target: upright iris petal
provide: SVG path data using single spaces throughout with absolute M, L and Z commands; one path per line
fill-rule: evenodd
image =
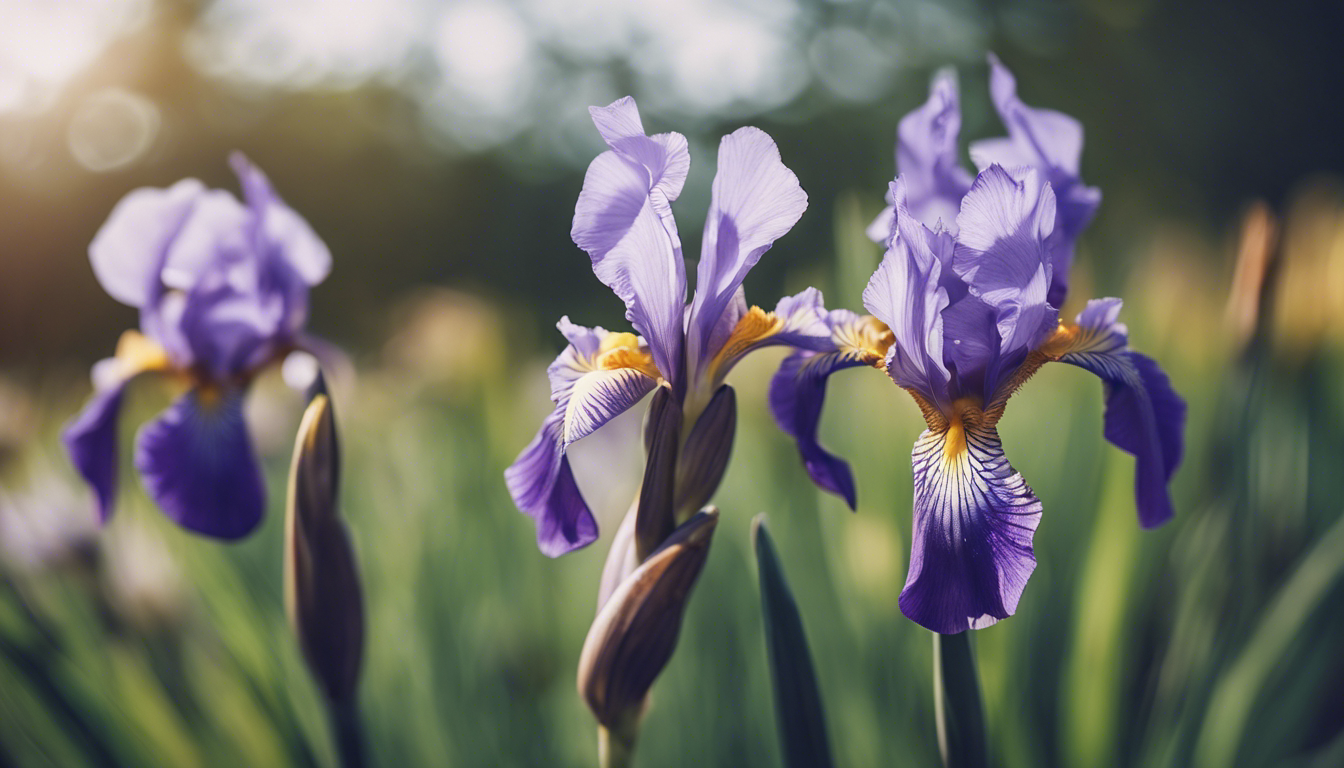
M 1029 167 L 1037 169 L 1051 185 L 1058 200 L 1057 220 L 1051 242 L 1055 257 L 1049 300 L 1056 307 L 1062 306 L 1067 293 L 1069 275 L 1077 239 L 1090 223 L 1101 201 L 1100 189 L 1084 185 L 1080 176 L 1080 162 L 1083 143 L 1083 128 L 1074 118 L 1052 110 L 1028 107 L 1017 97 L 1015 77 L 992 53 L 988 56 L 991 69 L 990 92 L 996 108 L 1009 133 L 1009 137 L 983 140 L 970 144 L 971 158 L 982 170 L 996 163 L 1006 168 Z
M 916 389 L 927 394 L 930 400 L 941 402 L 948 400 L 946 387 L 950 374 L 943 360 L 943 311 L 949 304 L 948 291 L 942 284 L 944 265 L 950 258 L 954 239 L 945 232 L 932 232 L 911 218 L 904 206 L 904 183 L 899 179 L 890 187 L 896 210 L 894 234 L 883 260 L 864 291 L 864 305 L 891 329 L 896 341 L 889 350 L 886 370 L 899 386 Z
M 589 166 L 576 208 L 571 235 L 575 243 L 590 254 L 596 276 L 616 293 L 627 306 L 627 319 L 647 340 L 657 368 L 667 380 L 675 380 L 681 369 L 682 341 L 686 279 L 679 238 L 669 205 L 679 195 L 690 165 L 686 139 L 677 133 L 645 136 L 634 100 L 627 97 L 605 108 L 591 108 L 593 119 L 611 150 L 598 156 Z
M 265 492 L 241 412 L 242 395 L 258 371 L 293 349 L 320 343 L 304 334 L 309 287 L 323 280 L 330 268 L 330 252 L 304 221 L 277 196 L 263 173 L 238 154 L 232 160 L 243 187 L 246 205 L 223 190 L 208 190 L 197 180 L 187 179 L 166 190 L 133 190 L 114 210 L 89 247 L 96 277 L 113 298 L 141 309 L 141 332 L 125 333 L 114 357 L 94 368 L 95 396 L 63 434 L 72 461 L 94 489 L 101 518 L 110 516 L 116 492 L 118 415 L 127 383 L 142 373 L 163 373 L 189 385 L 190 391 L 140 432 L 136 464 L 151 495 L 170 517 L 192 531 L 227 539 L 243 537 L 258 525 L 265 507 Z
M 719 166 L 713 185 L 711 203 L 705 226 L 695 292 L 688 323 L 688 359 L 697 367 L 709 357 L 708 339 L 750 270 L 775 241 L 794 226 L 806 208 L 807 198 L 794 174 L 781 161 L 779 151 L 772 139 L 760 129 L 745 127 L 722 139 L 718 157 Z

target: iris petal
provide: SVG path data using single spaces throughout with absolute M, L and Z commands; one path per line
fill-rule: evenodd
M 1126 327 L 1117 320 L 1122 301 L 1111 298 L 1091 300 L 1077 319 L 1077 328 L 1063 333 L 1046 348 L 1051 357 L 1089 370 L 1102 379 L 1106 388 L 1105 439 L 1136 457 L 1136 502 L 1141 525 L 1146 528 L 1157 527 L 1174 515 L 1167 484 L 1182 459 L 1186 403 L 1173 389 L 1168 378 L 1155 361 L 1129 349 Z
M 986 627 L 1014 613 L 1024 587 L 1036 564 L 1031 542 L 1041 514 L 1041 504 L 1019 474 L 1008 463 L 994 429 L 957 423 L 939 432 L 925 430 L 912 453 L 914 480 L 914 516 L 911 559 L 906 583 L 898 601 L 904 615 L 934 632 L 949 634 Z
M 127 379 L 121 378 L 110 386 L 96 390 L 80 414 L 65 427 L 62 433 L 62 439 L 73 464 L 94 491 L 100 521 L 106 522 L 112 512 L 117 490 L 118 466 L 118 452 L 117 448 L 119 416 Z
M 847 368 L 876 364 L 883 359 L 891 339 L 873 318 L 864 318 L 842 309 L 829 312 L 828 322 L 833 328 L 833 347 L 828 351 L 799 350 L 785 359 L 771 381 L 768 399 L 772 414 L 779 428 L 794 438 L 808 474 L 819 487 L 843 497 L 852 509 L 856 507 L 856 488 L 847 462 L 823 448 L 818 441 L 818 430 L 829 375 Z
M 194 179 L 185 179 L 167 189 L 143 188 L 132 191 L 118 203 L 89 246 L 90 258 L 95 275 L 108 294 L 120 302 L 136 307 L 143 307 L 152 298 L 169 248 L 205 192 L 204 184 Z
M 669 205 L 679 194 L 690 162 L 685 139 L 676 133 L 645 137 L 633 99 L 625 98 L 609 106 L 590 110 L 600 133 L 612 149 L 596 157 L 590 165 L 576 206 L 571 235 L 576 244 L 589 253 L 596 276 L 619 296 L 627 307 L 626 317 L 647 340 L 658 368 L 671 381 L 680 373 L 686 281 L 679 239 Z
M 597 538 L 597 525 L 573 477 L 565 452 L 571 443 L 586 436 L 635 404 L 658 385 L 646 369 L 648 356 L 636 348 L 637 340 L 630 334 L 612 334 L 600 328 L 587 329 L 562 318 L 558 327 L 570 342 L 548 369 L 555 409 L 544 421 L 533 440 L 505 472 L 506 483 L 517 507 L 536 521 L 539 549 L 552 558 L 588 545 Z M 642 362 L 641 369 L 622 365 Z
M 222 539 L 238 539 L 252 532 L 262 520 L 266 499 L 264 483 L 243 416 L 241 389 L 214 394 L 192 389 L 172 404 L 165 412 L 142 428 L 137 439 L 136 464 L 150 496 L 171 519 L 191 531 Z
M 723 138 L 719 148 L 718 167 L 703 236 L 696 288 L 688 325 L 688 358 L 692 367 L 708 361 L 718 351 L 707 346 L 707 340 L 747 274 L 774 242 L 793 227 L 807 207 L 807 198 L 794 173 L 782 163 L 778 147 L 768 134 L 754 127 L 744 127 Z
M 942 272 L 953 247 L 952 237 L 945 232 L 932 232 L 911 217 L 905 205 L 905 182 L 899 178 L 890 186 L 895 208 L 894 235 L 881 263 L 864 291 L 863 300 L 869 311 L 888 325 L 895 336 L 895 343 L 889 350 L 887 372 L 899 386 L 916 389 L 933 402 L 948 401 L 947 385 L 950 375 L 943 358 L 944 338 L 942 312 L 949 304 L 949 295 L 942 283 Z

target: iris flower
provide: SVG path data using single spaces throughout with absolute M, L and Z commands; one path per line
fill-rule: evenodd
M 135 464 L 150 496 L 173 521 L 197 533 L 227 539 L 244 537 L 259 524 L 265 509 L 265 486 L 243 416 L 243 398 L 250 383 L 261 370 L 296 349 L 319 345 L 303 333 L 310 287 L 322 281 L 330 271 L 331 253 L 306 222 L 277 196 L 262 172 L 237 153 L 231 160 L 244 192 L 244 203 L 224 190 L 207 189 L 197 179 L 185 179 L 166 189 L 142 188 L 129 193 L 115 208 L 89 247 L 95 277 L 113 298 L 140 311 L 140 330 L 124 332 L 114 355 L 93 367 L 94 393 L 84 409 L 66 428 L 62 436 L 74 465 L 94 490 L 100 520 L 110 517 L 116 495 L 118 470 L 118 418 L 127 385 L 140 374 L 153 373 L 179 380 L 187 389 L 167 410 L 141 428 L 136 440 Z
M 1013 614 L 1035 563 L 1032 541 L 1043 507 L 1020 474 L 1008 464 L 996 429 L 1010 396 L 1046 362 L 1065 362 L 1100 376 L 1106 389 L 1105 438 L 1136 457 L 1136 497 L 1140 524 L 1149 529 L 1173 515 L 1167 483 L 1182 458 L 1185 405 L 1155 361 L 1130 349 L 1126 327 L 1117 320 L 1122 302 L 1113 298 L 1091 300 L 1071 324 L 1058 320 L 1074 243 L 1100 201 L 1098 192 L 1081 184 L 1077 172 L 1082 142 L 1081 125 L 1063 114 L 1027 107 L 1017 98 L 1012 75 L 992 56 L 991 90 L 1010 136 L 974 144 L 971 153 L 982 168 L 975 178 L 960 167 L 955 153 L 959 116 L 955 84 L 948 75 L 936 77 L 927 103 L 900 122 L 897 152 L 900 175 L 889 187 L 890 208 L 873 227 L 885 233 L 886 254 L 862 296 L 871 317 L 837 309 L 826 314 L 833 340 L 828 351 L 799 350 L 786 359 L 771 384 L 770 405 L 779 427 L 795 438 L 807 470 L 817 484 L 855 504 L 855 486 L 847 464 L 818 445 L 817 430 L 828 375 L 845 368 L 866 365 L 881 369 L 914 399 L 928 424 L 913 450 L 914 528 L 908 576 L 898 603 L 906 616 L 935 632 L 950 633 L 987 626 Z
M 780 301 L 773 313 L 747 306 L 741 286 L 746 275 L 778 238 L 790 230 L 805 210 L 807 199 L 794 174 L 782 163 L 775 142 L 761 130 L 746 126 L 723 138 L 703 237 L 695 293 L 689 305 L 681 242 L 671 209 L 688 175 L 690 161 L 686 138 L 676 133 L 646 135 L 634 100 L 628 97 L 589 112 L 608 149 L 591 162 L 577 204 L 571 235 L 576 244 L 589 253 L 596 276 L 621 298 L 636 334 L 581 327 L 562 317 L 557 327 L 570 343 L 548 369 L 555 408 L 506 474 L 507 484 L 517 507 L 536 521 L 539 549 L 555 557 L 595 541 L 598 527 L 577 486 L 566 455 L 567 448 L 661 387 L 681 414 L 675 521 L 685 522 L 709 499 L 721 478 L 735 412 L 731 389 L 722 383 L 732 366 L 751 350 L 774 343 L 821 350 L 830 340 L 822 320 L 820 295 L 814 288 Z

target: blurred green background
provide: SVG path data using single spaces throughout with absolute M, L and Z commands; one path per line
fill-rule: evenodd
M 127 472 L 116 518 L 96 531 L 89 499 L 59 450 L 57 431 L 88 394 L 87 371 L 137 319 L 100 290 L 87 263 L 86 245 L 122 194 L 188 176 L 236 190 L 224 157 L 235 147 L 249 154 L 332 247 L 336 267 L 314 294 L 311 328 L 350 351 L 359 373 L 334 382 L 346 450 L 344 506 L 364 572 L 370 635 L 361 701 L 376 765 L 593 765 L 593 723 L 573 686 L 607 542 L 555 561 L 536 553 L 531 522 L 514 510 L 500 477 L 549 407 L 544 368 L 561 346 L 555 319 L 623 328 L 621 303 L 597 281 L 567 232 L 585 166 L 601 148 L 585 107 L 634 94 L 650 131 L 680 130 L 692 141 L 693 172 L 676 210 L 691 259 L 708 200 L 717 137 L 745 123 L 769 130 L 810 196 L 809 211 L 748 278 L 748 298 L 769 307 L 780 293 L 818 285 L 832 306 L 854 306 L 880 254 L 861 231 L 882 204 L 897 119 L 923 100 L 930 73 L 951 64 L 961 72 L 964 140 L 1001 133 L 985 89 L 984 51 L 995 50 L 1016 73 L 1024 101 L 1078 116 L 1088 130 L 1082 174 L 1106 196 L 1081 244 L 1072 300 L 1119 294 L 1135 346 L 1161 361 L 1190 405 L 1186 460 L 1173 485 L 1178 518 L 1158 531 L 1140 532 L 1132 509 L 1132 460 L 1101 440 L 1101 388 L 1084 372 L 1049 366 L 1015 399 L 1001 427 L 1009 457 L 1044 501 L 1035 572 L 1015 617 L 975 634 L 995 763 L 1014 766 L 1330 766 L 1344 764 L 1344 521 L 1344 205 L 1337 5 L 1264 8 L 1258 3 L 845 2 L 261 2 L 9 2 L 0 12 L 0 765 L 332 765 L 323 712 L 283 618 L 280 568 L 284 479 L 302 402 L 272 375 L 259 381 L 248 408 L 271 483 L 271 515 L 247 542 L 226 546 L 193 537 L 167 524 Z M 881 375 L 864 369 L 836 377 L 822 436 L 855 465 L 859 513 L 814 490 L 764 408 L 765 381 L 782 353 L 760 353 L 733 372 L 742 415 L 731 467 L 716 501 L 724 515 L 673 660 L 654 688 L 639 765 L 779 765 L 748 521 L 766 511 L 812 642 L 838 765 L 937 765 L 928 634 L 898 613 L 910 531 L 909 448 L 922 426 L 916 407 Z M 638 487 L 637 412 L 575 446 L 578 480 L 608 533 Z M 134 391 L 122 441 L 171 394 L 147 384 Z

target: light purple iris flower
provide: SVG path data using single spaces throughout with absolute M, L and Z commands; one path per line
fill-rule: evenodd
M 139 309 L 141 329 L 124 333 L 114 357 L 100 361 L 93 369 L 94 394 L 84 409 L 66 428 L 62 436 L 74 464 L 95 492 L 99 517 L 105 522 L 112 512 L 118 477 L 118 418 L 127 384 L 139 374 L 159 372 L 182 380 L 189 389 L 163 413 L 139 430 L 134 461 L 149 494 L 168 516 L 190 531 L 231 540 L 250 534 L 263 517 L 266 490 L 242 413 L 244 392 L 258 371 L 294 349 L 319 344 L 303 335 L 310 287 L 324 280 L 331 267 L 331 253 L 306 222 L 276 195 L 265 175 L 238 153 L 231 158 L 244 193 L 244 203 L 226 191 L 209 189 L 193 178 L 164 189 L 145 188 L 132 191 L 117 205 L 89 247 L 95 276 L 112 298 Z
M 722 381 L 733 365 L 751 350 L 773 343 L 818 350 L 830 344 L 823 320 L 821 295 L 814 288 L 780 301 L 773 313 L 746 305 L 742 288 L 744 277 L 778 238 L 790 230 L 806 209 L 807 199 L 794 174 L 782 163 L 775 142 L 761 130 L 746 126 L 723 138 L 702 243 L 695 294 L 689 305 L 681 242 L 671 209 L 689 173 L 690 161 L 686 138 L 676 133 L 646 135 L 634 100 L 628 97 L 589 112 L 609 149 L 591 162 L 577 203 L 571 236 L 590 255 L 595 274 L 622 299 L 637 335 L 576 326 L 563 317 L 557 327 L 570 343 L 549 368 L 554 410 L 505 475 L 516 506 L 536 521 L 539 549 L 554 557 L 589 544 L 597 538 L 597 525 L 577 486 L 566 455 L 568 447 L 629 408 L 658 387 L 666 387 L 681 412 L 682 457 L 677 470 L 676 523 L 695 513 L 717 486 L 727 454 L 719 449 L 732 433 L 706 437 L 702 414 L 714 413 L 719 424 L 732 424 L 736 408 L 711 408 L 712 401 L 731 394 Z M 705 455 L 689 456 L 701 444 Z
M 1158 526 L 1174 514 L 1166 485 L 1181 460 L 1186 407 L 1154 360 L 1130 350 L 1126 327 L 1117 321 L 1120 299 L 1091 300 L 1072 325 L 1059 322 L 1057 307 L 1066 290 L 1057 271 L 1072 255 L 1057 236 L 1064 219 L 1051 170 L 1028 164 L 987 164 L 957 200 L 955 220 L 926 218 L 946 202 L 956 166 L 914 162 L 913 179 L 902 175 L 890 185 L 891 212 L 884 259 L 863 294 L 868 318 L 841 309 L 827 314 L 833 342 L 829 351 L 799 350 L 786 359 L 771 384 L 770 401 L 778 425 L 796 439 L 805 466 L 816 483 L 855 504 L 854 484 L 847 464 L 821 447 L 816 436 L 828 376 L 840 369 L 862 365 L 878 367 L 916 399 L 928 426 L 913 448 L 914 528 L 909 572 L 899 603 L 906 616 L 935 632 L 950 633 L 987 626 L 1013 614 L 1035 562 L 1031 540 L 1042 514 L 1040 501 L 1006 459 L 996 429 L 1010 395 L 1047 361 L 1067 362 L 1098 374 L 1106 388 L 1105 438 L 1136 457 L 1136 503 L 1142 526 Z M 1076 171 L 1079 128 L 1065 117 L 1069 130 L 1059 130 L 1062 115 L 1023 108 L 1011 95 L 1011 77 L 992 59 L 1000 85 L 995 94 L 1016 138 L 1026 136 L 1041 158 L 1069 156 Z M 929 103 L 901 122 L 902 156 L 923 156 L 909 146 L 949 147 L 947 128 L 955 123 L 955 91 L 940 76 Z

